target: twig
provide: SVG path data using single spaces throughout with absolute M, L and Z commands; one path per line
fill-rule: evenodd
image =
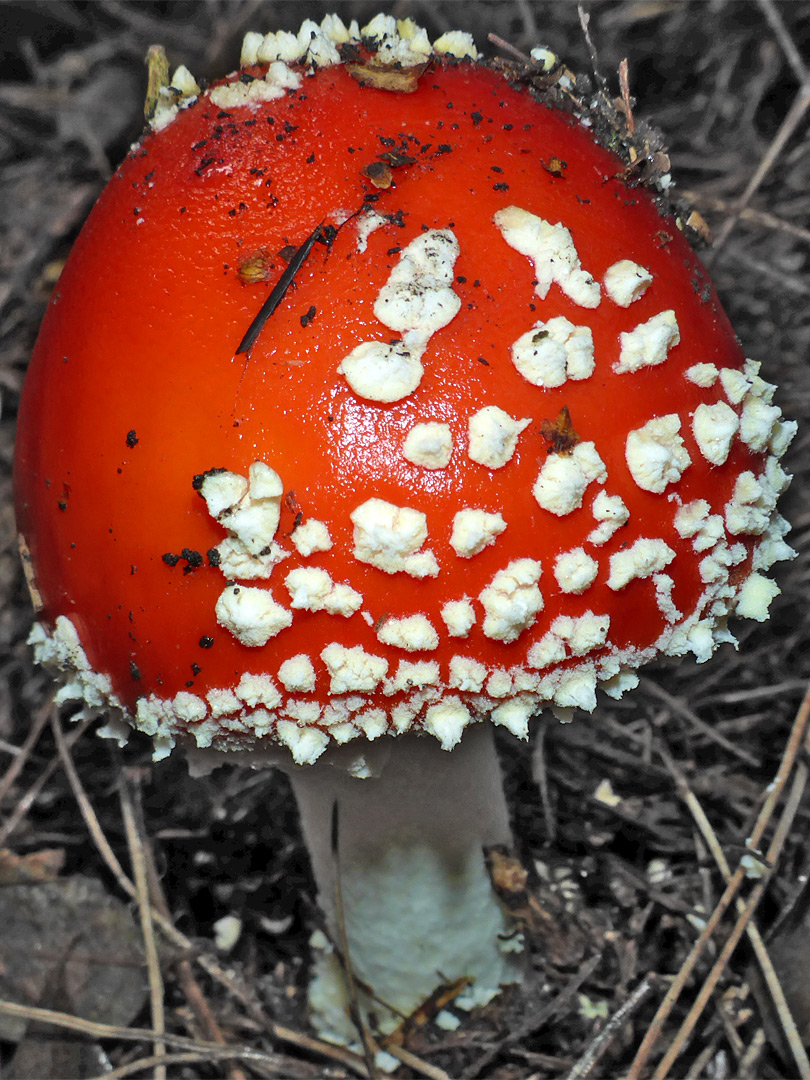
M 741 196 L 734 206 L 734 215 L 725 222 L 719 231 L 710 256 L 706 261 L 710 266 L 730 237 L 736 225 L 742 210 L 746 207 L 777 160 L 780 154 L 802 120 L 810 105 L 810 79 L 800 87 L 795 99 L 766 152 Z
M 732 875 L 725 890 L 662 1001 L 624 1080 L 638 1080 L 670 1014 L 716 928 L 745 880 L 745 868 L 740 866 Z M 749 840 L 749 847 L 757 849 L 787 783 L 800 749 L 804 741 L 810 715 L 810 686 L 798 711 L 776 776 L 767 789 L 767 794 Z
M 124 1027 L 91 1021 L 53 1010 L 19 1004 L 15 1002 L 0 999 L 0 1014 L 74 1031 L 94 1039 L 111 1039 L 126 1042 L 152 1042 L 155 1033 L 149 1029 Z M 164 1040 L 167 1045 L 179 1050 L 224 1056 L 221 1046 L 166 1032 Z M 277 1061 L 264 1052 L 245 1047 L 227 1047 L 231 1055 L 247 1061 L 253 1060 L 266 1065 L 277 1066 Z
M 120 1027 L 86 1020 L 68 1014 L 0 999 L 0 1013 L 15 1017 L 77 1031 L 92 1038 L 109 1039 L 132 1042 L 150 1042 L 154 1040 L 154 1032 L 149 1029 Z M 333 1060 L 365 1080 L 367 1076 L 363 1059 L 348 1049 L 306 1036 L 276 1023 L 261 1014 L 259 1025 L 268 1036 L 290 1044 L 313 1054 Z M 208 1043 L 168 1032 L 162 1037 L 166 1045 L 195 1052 L 212 1052 L 220 1056 L 258 1062 L 278 1072 L 278 1060 L 269 1054 L 244 1047 L 234 1046 L 222 1047 L 215 1043 Z
M 695 1059 L 690 1066 L 688 1071 L 685 1075 L 684 1080 L 701 1080 L 706 1074 L 706 1070 L 712 1059 L 717 1053 L 718 1045 L 720 1038 L 719 1032 L 697 1055 Z
M 762 1074 L 757 1067 L 766 1043 L 766 1037 L 763 1029 L 759 1028 L 755 1033 L 748 1048 L 739 1062 L 740 1077 L 744 1080 L 753 1079 Z
M 520 15 L 523 20 L 523 27 L 521 36 L 524 41 L 535 42 L 538 40 L 538 30 L 536 17 L 534 9 L 534 4 L 529 0 L 516 0 L 516 4 Z
M 739 251 L 732 247 L 728 252 L 727 258 L 731 259 L 744 268 L 749 275 L 754 272 L 774 283 L 780 289 L 802 297 L 810 296 L 810 285 L 806 284 L 801 274 L 788 275 L 782 270 L 765 260 L 754 257 L 751 250 Z
M 203 953 L 160 912 L 153 907 L 150 910 L 151 917 L 170 942 L 194 958 L 209 976 L 238 1000 L 261 1029 L 280 1042 L 291 1045 L 310 1053 L 336 1061 L 361 1077 L 368 1076 L 363 1059 L 349 1050 L 311 1037 L 271 1021 L 251 995 L 211 957 Z M 105 837 L 67 751 L 70 739 L 63 739 L 62 762 L 89 831 L 103 859 L 125 893 L 133 899 L 137 898 L 135 886 L 126 875 Z M 61 730 L 57 735 L 57 747 L 60 743 Z
M 135 887 L 129 879 L 107 840 L 94 811 L 85 792 L 69 751 L 68 741 L 64 734 L 58 714 L 55 710 L 51 718 L 51 727 L 59 756 L 59 760 L 80 810 L 82 817 L 100 855 L 108 868 L 115 878 L 120 888 L 132 898 L 136 898 Z
M 142 1072 L 157 1065 L 190 1064 L 204 1064 L 223 1060 L 228 1053 L 233 1057 L 233 1051 L 217 1051 L 212 1049 L 204 1053 L 179 1053 L 139 1058 L 88 1080 L 119 1080 Z M 273 1075 L 277 1075 L 274 1070 Z
M 803 242 L 810 242 L 810 230 L 783 219 L 771 213 L 749 207 L 739 210 L 737 215 L 740 222 L 744 224 L 749 224 L 755 227 L 764 227 L 772 230 L 786 233 Z M 727 200 L 692 189 L 679 191 L 685 200 L 711 210 L 722 213 L 734 213 L 735 207 Z
M 589 28 L 590 20 L 590 15 L 586 10 L 584 3 L 578 3 L 577 8 L 580 24 L 588 51 L 596 83 L 599 88 L 604 92 L 606 85 L 606 81 L 599 69 L 597 50 L 591 37 Z
M 439 1067 L 431 1065 L 408 1050 L 401 1046 L 393 1044 L 386 1044 L 385 1052 L 395 1057 L 417 1074 L 425 1077 L 429 1080 L 452 1080 L 449 1074 Z
M 622 100 L 622 110 L 625 115 L 627 134 L 632 135 L 635 128 L 635 123 L 632 108 L 629 87 L 628 60 L 625 58 L 620 61 L 618 70 L 621 96 Z
M 327 235 L 323 230 L 323 221 L 311 231 L 311 232 L 302 244 L 298 247 L 288 265 L 272 289 L 238 345 L 235 355 L 249 354 L 266 323 L 281 303 L 295 280 L 296 276 L 309 256 L 314 245 L 319 240 L 326 240 Z
M 746 931 L 770 994 L 800 1076 L 804 1080 L 810 1080 L 810 1062 L 783 991 L 758 928 L 752 921 Z M 675 782 L 678 790 L 690 811 L 726 882 L 732 878 L 731 869 L 716 835 L 698 800 L 689 787 L 687 781 L 674 762 L 662 748 L 661 755 Z M 736 906 L 739 915 L 743 914 L 745 904 L 737 898 Z M 800 762 L 797 771 L 797 779 L 806 766 Z
M 181 957 L 174 966 L 177 981 L 206 1039 L 211 1042 L 226 1046 L 226 1040 L 216 1019 L 195 977 L 191 963 L 187 958 Z M 148 843 L 144 846 L 149 893 L 153 907 L 167 919 L 172 918 L 155 863 L 153 845 Z M 230 1080 L 247 1080 L 246 1075 L 242 1069 L 230 1062 L 228 1070 Z
M 714 1019 L 710 1030 L 717 1031 L 717 1019 L 720 1023 L 720 1027 L 728 1045 L 738 1064 L 745 1049 L 744 1042 L 738 1030 L 738 1022 L 740 1018 L 732 1006 L 732 1002 L 737 995 L 735 987 L 730 987 L 722 995 L 718 995 L 718 999 L 714 1004 Z M 749 923 L 746 933 L 750 930 L 753 923 Z
M 204 1034 L 209 1041 L 227 1047 L 227 1042 L 215 1017 L 194 975 L 192 966 L 189 960 L 182 958 L 176 965 L 177 981 Z M 246 1080 L 246 1075 L 242 1069 L 229 1063 L 228 1072 L 230 1080 Z
M 136 812 L 138 796 L 137 781 L 132 770 L 125 770 L 119 785 L 119 797 L 135 882 L 140 919 L 144 942 L 150 991 L 152 1024 L 155 1035 L 154 1042 L 154 1056 L 159 1059 L 166 1054 L 166 1045 L 162 1037 L 165 1033 L 164 989 L 151 912 L 147 875 L 147 868 L 141 829 L 140 814 Z M 154 1080 L 166 1080 L 167 1075 L 165 1065 L 157 1064 L 154 1071 Z
M 653 1080 L 666 1080 L 671 1074 L 671 1068 L 690 1036 L 750 921 L 768 884 L 798 810 L 806 786 L 808 774 L 806 767 L 802 766 L 796 773 L 784 810 L 766 854 L 767 865 L 771 868 L 755 885 L 736 923 L 718 956 L 693 1005 L 653 1076 Z M 801 1080 L 808 1080 L 810 1072 L 801 1071 Z
M 466 1070 L 461 1075 L 461 1080 L 475 1080 L 489 1068 L 503 1052 L 513 1045 L 524 1042 L 527 1037 L 539 1031 L 555 1016 L 563 1010 L 585 982 L 589 979 L 600 963 L 602 958 L 600 954 L 585 962 L 558 994 L 554 997 L 534 1016 L 507 1034 L 497 1043 L 484 1053 Z
M 745 763 L 753 767 L 757 767 L 761 764 L 755 756 L 743 750 L 732 741 L 726 738 L 698 716 L 683 700 L 668 692 L 649 677 L 642 677 L 641 684 L 647 692 L 657 697 L 664 702 L 678 715 L 685 719 L 710 740 Z
M 7 754 L 12 757 L 17 757 L 23 753 L 23 748 L 5 739 L 0 738 L 0 751 Z M 2 118 L 0 118 L 0 125 L 2 125 Z
M 788 678 L 778 682 L 734 691 L 724 690 L 715 697 L 706 698 L 706 703 L 716 700 L 725 704 L 732 704 L 741 702 L 746 703 L 762 698 L 766 698 L 771 702 L 781 694 L 791 694 L 797 690 L 804 690 L 806 686 L 806 680 L 797 678 Z
M 187 54 L 201 51 L 205 43 L 205 37 L 198 24 L 194 21 L 176 22 L 172 19 L 162 19 L 160 25 L 160 35 L 165 42 Z M 139 5 L 132 6 L 116 0 L 107 0 L 106 7 L 107 11 L 124 25 L 139 34 L 155 34 L 155 21 L 147 9 L 143 11 L 139 10 Z
M 649 973 L 608 1021 L 567 1075 L 565 1080 L 581 1080 L 589 1076 L 599 1061 L 630 1018 L 650 994 L 659 977 L 654 973 Z
M 6 845 L 9 838 L 27 815 L 40 793 L 59 767 L 59 758 L 54 755 L 37 779 L 19 800 L 13 813 L 0 829 L 0 846 Z M 85 718 L 66 738 L 67 744 L 71 746 L 81 738 L 93 722 L 92 718 Z
M 487 36 L 489 41 L 498 48 L 514 57 L 514 58 L 527 64 L 531 64 L 531 58 L 509 42 L 498 35 L 490 32 Z
M 549 845 L 553 845 L 557 838 L 557 823 L 550 795 L 546 762 L 546 736 L 548 728 L 548 718 L 541 716 L 539 724 L 532 762 L 532 772 L 539 789 L 543 813 L 546 839 Z
M 31 754 L 44 728 L 48 721 L 52 711 L 56 711 L 56 707 L 52 699 L 36 712 L 32 725 L 22 746 L 10 764 L 0 781 L 0 804 L 2 804 Z
M 771 0 L 758 0 L 759 5 L 791 66 L 798 81 L 802 84 L 810 79 L 810 73 L 780 14 L 776 4 Z

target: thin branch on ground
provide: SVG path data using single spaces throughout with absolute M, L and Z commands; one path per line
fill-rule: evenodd
M 0 804 L 1 806 L 28 761 L 43 731 L 56 707 L 50 698 L 36 712 L 30 729 L 24 742 L 9 765 L 0 781 Z
M 810 72 L 779 11 L 778 5 L 772 0 L 757 0 L 783 51 L 788 60 L 799 83 L 804 83 L 810 80 Z
M 149 910 L 152 919 L 170 941 L 196 960 L 206 973 L 235 997 L 262 1029 L 272 1037 L 310 1052 L 339 1062 L 363 1078 L 368 1075 L 362 1058 L 345 1049 L 295 1031 L 283 1025 L 276 1024 L 267 1017 L 256 1000 L 234 977 L 225 972 L 213 958 L 199 951 L 189 939 L 174 927 L 170 920 L 153 906 Z M 67 762 L 66 773 L 92 838 L 107 866 L 114 874 L 122 890 L 134 900 L 138 899 L 135 885 L 128 878 L 108 842 L 68 754 L 69 740 L 60 741 L 61 731 L 56 736 L 60 752 L 60 761 Z
M 87 1020 L 57 1011 L 24 1005 L 0 999 L 0 1014 L 72 1031 L 93 1039 L 115 1040 L 133 1043 L 152 1043 L 156 1034 L 150 1029 L 121 1027 Z M 221 1046 L 166 1032 L 163 1041 L 170 1047 L 203 1055 L 214 1055 L 218 1061 L 226 1055 Z M 275 1067 L 278 1062 L 269 1055 L 248 1047 L 233 1046 L 226 1048 L 231 1055 L 245 1061 L 255 1061 Z
M 530 1016 L 520 1028 L 510 1032 L 485 1052 L 463 1074 L 460 1080 L 474 1080 L 486 1074 L 485 1071 L 512 1045 L 520 1042 L 528 1035 L 540 1032 L 552 1018 L 563 1013 L 585 982 L 592 976 L 602 959 L 601 955 L 588 959 L 554 998 L 546 1003 L 535 1016 Z
M 58 756 L 53 756 L 37 779 L 29 788 L 19 800 L 13 812 L 5 823 L 0 828 L 0 846 L 4 846 L 25 818 L 39 796 L 58 769 L 60 762 Z M 92 724 L 92 719 L 86 719 L 78 723 L 77 727 L 65 738 L 66 745 L 72 746 L 82 737 Z M 51 709 L 47 714 L 51 716 Z
M 195 976 L 191 962 L 186 957 L 182 957 L 173 964 L 173 970 L 180 988 L 201 1030 L 208 1041 L 226 1046 L 226 1041 L 218 1022 Z M 144 853 L 149 889 L 149 895 L 153 906 L 167 920 L 171 920 L 171 914 L 155 863 L 153 843 L 147 842 L 144 846 Z M 246 1073 L 233 1062 L 228 1062 L 228 1080 L 246 1080 Z
M 453 1080 L 446 1071 L 436 1066 L 431 1065 L 405 1048 L 395 1044 L 385 1045 L 385 1052 L 396 1058 L 413 1071 L 427 1080 Z
M 810 230 L 795 224 L 767 211 L 746 207 L 739 210 L 728 200 L 693 189 L 684 189 L 680 193 L 686 200 L 706 209 L 726 214 L 736 213 L 740 223 L 755 228 L 764 228 L 785 233 L 804 243 L 810 243 Z
M 639 1080 L 652 1050 L 663 1032 L 664 1025 L 689 980 L 694 969 L 723 917 L 746 879 L 746 869 L 741 864 L 732 875 L 724 892 L 665 996 L 636 1054 L 625 1080 Z M 768 788 L 759 816 L 749 839 L 749 848 L 757 850 L 787 784 L 805 740 L 810 714 L 810 687 L 798 711 L 777 773 Z M 741 919 L 737 922 L 742 924 L 741 934 L 746 922 Z
M 752 920 L 747 926 L 746 931 L 767 987 L 774 1003 L 775 1010 L 798 1071 L 798 1076 L 805 1080 L 810 1080 L 810 1061 L 796 1027 L 794 1019 L 758 928 Z M 698 827 L 726 883 L 730 881 L 732 874 L 729 863 L 717 837 L 699 801 L 689 787 L 685 777 L 668 753 L 661 747 L 659 751 Z M 738 915 L 743 916 L 745 909 L 743 901 L 738 898 L 735 902 Z M 797 777 L 801 775 L 804 765 L 800 760 L 797 770 Z
M 591 1075 L 596 1066 L 625 1026 L 654 989 L 658 978 L 654 973 L 649 973 L 639 984 L 608 1021 L 567 1075 L 565 1080 L 584 1080 Z
M 152 1025 L 155 1034 L 154 1045 L 154 1056 L 159 1059 L 166 1054 L 165 1034 L 164 989 L 160 962 L 151 914 L 146 858 L 144 852 L 145 840 L 142 834 L 142 815 L 136 777 L 133 770 L 125 770 L 119 785 L 119 797 L 133 872 L 140 920 L 144 943 L 150 994 Z M 164 1065 L 157 1064 L 154 1071 L 154 1080 L 166 1080 L 167 1073 Z
M 706 261 L 711 266 L 728 241 L 738 221 L 740 213 L 747 207 L 752 198 L 780 157 L 810 107 L 810 80 L 802 85 L 780 127 L 741 196 L 734 204 L 733 216 L 729 218 L 718 231 L 714 245 Z
M 802 762 L 797 770 L 783 813 L 779 821 L 772 841 L 766 852 L 766 864 L 770 868 L 756 883 L 718 957 L 680 1028 L 654 1073 L 653 1080 L 666 1080 L 671 1074 L 672 1066 L 693 1033 L 696 1024 L 722 976 L 766 889 L 798 810 L 808 780 L 808 769 Z M 802 1065 L 801 1080 L 808 1080 L 810 1073 Z

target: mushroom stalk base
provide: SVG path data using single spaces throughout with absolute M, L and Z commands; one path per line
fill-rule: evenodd
M 373 1030 L 391 1031 L 441 984 L 469 976 L 473 1002 L 488 1000 L 501 984 L 519 981 L 522 972 L 511 928 L 493 892 L 483 855 L 484 846 L 511 844 L 508 816 L 491 730 L 484 724 L 471 727 L 451 754 L 442 750 L 432 737 L 409 735 L 398 738 L 380 776 L 362 780 L 328 764 L 294 770 L 291 777 L 331 942 L 340 948 L 335 885 L 339 878 L 348 951 L 360 1009 Z M 359 1036 L 349 1016 L 349 997 L 344 970 L 334 949 L 316 950 L 309 1000 L 313 1026 L 324 1038 L 353 1043 Z M 337 813 L 336 851 L 332 843 L 333 808 Z

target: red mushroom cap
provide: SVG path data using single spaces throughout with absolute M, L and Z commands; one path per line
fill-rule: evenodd
M 23 395 L 16 463 L 17 515 L 39 598 L 38 654 L 71 670 L 71 687 L 92 705 L 116 704 L 165 748 L 185 738 L 227 749 L 274 740 L 288 745 L 297 761 L 312 761 L 330 743 L 423 727 L 450 747 L 467 722 L 488 716 L 519 734 L 542 706 L 593 708 L 598 684 L 615 694 L 635 683 L 634 668 L 657 654 L 710 656 L 732 611 L 763 619 L 776 588 L 762 573 L 789 553 L 775 500 L 788 481 L 778 462 L 794 430 L 771 403 L 772 390 L 743 355 L 703 268 L 672 219 L 580 121 L 483 63 L 433 55 L 428 67 L 378 68 L 363 54 L 345 65 L 255 64 L 166 113 L 133 149 L 103 193 L 71 253 L 42 326 Z

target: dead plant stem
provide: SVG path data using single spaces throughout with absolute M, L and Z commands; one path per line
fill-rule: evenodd
M 726 888 L 663 999 L 624 1080 L 639 1080 L 648 1059 L 662 1032 L 667 1019 L 688 982 L 694 969 L 728 908 L 734 900 L 746 877 L 745 867 L 739 866 L 730 877 Z M 795 765 L 798 753 L 804 742 L 810 716 L 810 688 L 809 686 L 795 718 L 776 776 L 768 787 L 766 796 L 749 840 L 749 848 L 757 849 Z
M 766 854 L 767 863 L 771 870 L 756 883 L 738 919 L 686 1017 L 653 1076 L 653 1080 L 666 1080 L 671 1074 L 671 1068 L 690 1036 L 698 1019 L 702 1013 L 740 940 L 770 880 L 772 869 L 776 864 L 797 812 L 807 781 L 807 770 L 803 766 L 796 774 L 784 809 Z M 810 1072 L 801 1072 L 801 1080 L 809 1080 Z
M 164 988 L 151 911 L 144 843 L 136 777 L 131 769 L 123 773 L 119 787 L 119 798 L 134 876 L 141 927 L 144 941 L 150 992 L 152 1024 L 154 1034 L 154 1055 L 158 1062 L 166 1053 L 166 1045 L 162 1037 L 165 1033 Z M 154 1070 L 154 1080 L 166 1080 L 167 1075 L 166 1066 L 162 1062 L 156 1064 Z
M 800 1077 L 804 1080 L 810 1080 L 810 1062 L 795 1023 L 781 985 L 774 969 L 758 927 L 752 920 L 748 925 L 746 932 L 772 999 Z M 676 783 L 678 789 L 693 817 L 726 883 L 730 881 L 732 873 L 724 852 L 716 835 L 706 815 L 683 775 L 668 754 L 662 749 L 661 754 Z M 743 916 L 745 904 L 738 898 L 735 902 L 738 915 Z M 802 761 L 797 768 L 797 779 L 806 769 Z

